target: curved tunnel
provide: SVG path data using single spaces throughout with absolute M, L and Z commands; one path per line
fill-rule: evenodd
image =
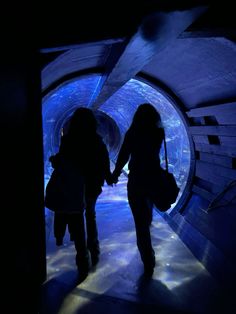
M 183 200 L 189 192 L 189 187 L 187 183 L 191 182 L 192 174 L 190 170 L 193 166 L 194 158 L 192 149 L 191 140 L 187 133 L 186 126 L 187 122 L 177 105 L 170 97 L 151 85 L 136 79 L 131 79 L 94 112 L 98 122 L 98 130 L 107 146 L 109 152 L 111 163 L 115 161 L 125 133 L 131 123 L 133 114 L 141 103 L 149 102 L 155 106 L 161 116 L 163 126 L 165 130 L 168 156 L 168 166 L 170 171 L 175 175 L 180 191 L 176 203 L 172 205 L 171 210 L 177 205 L 183 205 Z M 59 148 L 60 138 L 62 129 L 76 108 L 82 106 L 87 107 L 91 107 L 91 102 L 95 88 L 101 79 L 101 75 L 90 75 L 80 78 L 76 78 L 62 84 L 45 96 L 42 103 L 43 109 L 44 153 L 45 177 L 45 187 L 50 176 L 52 169 L 49 161 L 49 157 L 57 152 Z M 162 167 L 166 168 L 165 161 L 164 148 L 162 146 L 160 154 Z M 128 168 L 126 164 L 124 171 L 128 174 Z
M 10 251 L 17 282 L 25 283 L 21 293 L 15 289 L 14 296 L 21 304 L 27 293 L 36 301 L 38 289 L 47 276 L 46 269 L 44 188 L 51 171 L 48 156 L 58 150 L 61 129 L 77 106 L 88 106 L 93 109 L 98 120 L 99 129 L 109 149 L 111 160 L 115 160 L 125 132 L 129 125 L 137 105 L 147 101 L 153 103 L 161 113 L 168 140 L 168 156 L 171 167 L 182 189 L 178 202 L 162 217 L 199 261 L 222 286 L 234 291 L 236 253 L 236 214 L 235 210 L 236 198 L 236 27 L 233 4 L 229 1 L 222 3 L 204 0 L 184 1 L 138 1 L 126 9 L 118 2 L 111 6 L 101 2 L 91 5 L 91 1 L 81 4 L 79 11 L 71 6 L 41 6 L 42 12 L 30 23 L 28 13 L 7 15 L 7 21 L 2 30 L 9 30 L 9 25 L 14 25 L 12 32 L 3 37 L 3 50 L 1 78 L 1 102 L 4 145 L 3 163 L 5 172 L 4 181 L 6 190 L 3 194 L 6 205 L 4 212 L 8 213 L 7 221 L 11 222 L 12 239 L 8 241 L 15 249 Z M 23 27 L 24 16 L 27 26 Z M 33 29 L 29 34 L 29 24 Z M 162 149 L 162 164 L 164 168 Z
M 76 106 L 87 106 L 93 109 L 100 122 L 102 134 L 106 134 L 106 142 L 109 148 L 111 159 L 115 160 L 125 132 L 130 124 L 134 112 L 139 104 L 146 102 L 152 102 L 160 112 L 166 132 L 170 167 L 178 181 L 181 191 L 178 201 L 163 217 L 195 255 L 213 275 L 221 281 L 229 281 L 234 270 L 235 251 L 234 222 L 235 214 L 233 209 L 235 205 L 235 139 L 236 111 L 235 100 L 236 60 L 234 36 L 230 25 L 235 26 L 234 19 L 227 8 L 218 12 L 215 7 L 189 6 L 184 9 L 152 10 L 134 23 L 136 27 L 127 29 L 125 37 L 121 30 L 120 36 L 112 35 L 108 37 L 97 34 L 98 38 L 84 40 L 73 46 L 50 47 L 40 50 L 43 58 L 42 79 L 45 171 L 46 177 L 51 171 L 48 161 L 48 155 L 58 149 L 60 129 Z M 217 25 L 220 19 L 224 24 L 220 32 Z M 163 148 L 161 154 L 162 166 L 164 167 Z M 224 271 L 223 264 L 227 265 L 227 275 Z

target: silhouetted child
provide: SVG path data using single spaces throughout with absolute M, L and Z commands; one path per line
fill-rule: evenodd
M 62 136 L 59 151 L 56 155 L 51 157 L 50 160 L 55 171 L 60 169 L 60 164 L 66 163 L 74 169 L 71 174 L 71 181 L 66 189 L 67 200 L 66 204 L 62 205 L 55 209 L 54 224 L 54 233 L 57 245 L 62 245 L 67 224 L 71 239 L 74 241 L 76 252 L 76 263 L 79 271 L 80 281 L 87 277 L 89 269 L 89 254 L 91 257 L 92 266 L 98 262 L 100 252 L 95 207 L 97 199 L 101 192 L 105 179 L 107 184 L 111 184 L 111 179 L 109 155 L 106 146 L 97 131 L 97 121 L 91 109 L 80 107 L 73 114 L 68 127 L 68 131 Z M 84 202 L 85 206 L 81 208 L 81 202 L 76 200 L 76 187 L 77 183 L 76 174 L 84 180 Z M 84 221 L 84 211 L 86 219 L 86 229 Z

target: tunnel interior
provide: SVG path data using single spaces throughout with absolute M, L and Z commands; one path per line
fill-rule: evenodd
M 98 110 L 94 110 L 95 115 L 98 122 L 98 130 L 107 146 L 110 155 L 111 165 L 115 162 L 126 131 L 131 123 L 133 115 L 140 104 L 148 102 L 154 105 L 160 114 L 165 131 L 166 137 L 168 161 L 168 168 L 174 175 L 180 188 L 180 192 L 176 201 L 171 207 L 169 212 L 176 206 L 183 195 L 188 193 L 187 182 L 190 182 L 192 173 L 190 171 L 194 158 L 186 128 L 187 123 L 180 110 L 172 99 L 159 88 L 137 79 L 131 79 L 118 91 L 103 104 Z M 74 79 L 59 86 L 44 97 L 42 104 L 43 108 L 43 128 L 44 150 L 45 186 L 46 186 L 52 172 L 52 168 L 48 158 L 57 152 L 59 148 L 61 132 L 66 125 L 71 115 L 78 106 L 90 107 L 91 101 L 95 87 L 101 79 L 101 76 L 95 74 L 84 77 Z M 165 169 L 165 156 L 163 144 L 160 152 L 161 166 Z M 123 170 L 128 174 L 128 166 L 126 165 Z
M 70 115 L 77 106 L 87 106 L 93 109 L 100 122 L 100 132 L 104 136 L 109 149 L 111 160 L 115 161 L 125 132 L 129 126 L 138 104 L 145 102 L 152 102 L 160 112 L 166 132 L 169 164 L 181 188 L 181 192 L 176 203 L 163 217 L 203 265 L 221 282 L 230 282 L 232 274 L 235 274 L 234 264 L 235 258 L 235 128 L 236 122 L 235 89 L 236 68 L 235 55 L 235 20 L 229 5 L 219 9 L 214 3 L 209 6 L 186 3 L 180 8 L 178 3 L 174 5 L 168 2 L 167 7 L 153 8 L 149 11 L 139 11 L 140 17 L 135 21 L 123 15 L 127 33 L 119 32 L 120 23 L 109 23 L 118 31 L 115 35 L 111 28 L 107 29 L 105 38 L 99 27 L 93 27 L 94 35 L 81 32 L 73 33 L 75 39 L 71 46 L 66 46 L 63 40 L 51 43 L 46 42 L 42 51 L 42 76 L 44 152 L 44 181 L 46 185 L 51 170 L 48 160 L 49 155 L 58 149 L 60 132 Z M 162 165 L 164 168 L 163 147 L 161 153 Z M 68 101 L 59 102 L 60 97 Z
M 49 155 L 57 151 L 62 128 L 66 127 L 68 119 L 77 106 L 88 106 L 93 109 L 99 121 L 100 131 L 108 145 L 111 158 L 115 160 L 125 131 L 128 127 L 138 102 L 158 100 L 158 104 L 165 108 L 162 115 L 169 138 L 168 145 L 171 167 L 174 171 L 184 165 L 184 169 L 175 172 L 177 180 L 183 180 L 183 193 L 174 208 L 159 218 L 163 223 L 163 238 L 157 233 L 156 240 L 166 244 L 169 249 L 161 258 L 163 262 L 174 253 L 180 253 L 168 247 L 172 237 L 166 234 L 167 225 L 175 231 L 174 237 L 179 237 L 192 253 L 234 300 L 236 245 L 236 99 L 236 24 L 234 3 L 230 0 L 222 2 L 203 0 L 176 1 L 144 0 L 128 5 L 123 2 L 80 2 L 77 7 L 64 3 L 60 5 L 52 3 L 36 6 L 31 11 L 28 5 L 6 5 L 1 21 L 1 88 L 2 164 L 3 181 L 2 202 L 5 216 L 2 223 L 8 226 L 3 242 L 8 247 L 4 250 L 7 274 L 12 275 L 12 282 L 7 275 L 7 282 L 3 290 L 9 298 L 8 306 L 11 312 L 38 313 L 38 292 L 47 277 L 47 255 L 45 245 L 45 223 L 44 190 L 51 170 L 48 160 Z M 184 297 L 189 292 L 191 305 L 206 300 L 210 286 L 199 284 L 199 277 L 189 278 L 185 270 L 192 271 L 191 266 L 182 255 L 178 264 L 171 265 L 167 278 L 173 278 L 173 271 L 182 272 L 187 279 L 177 289 L 182 289 Z M 171 149 L 172 142 L 176 141 L 175 136 L 181 128 L 187 135 L 183 145 L 183 163 L 176 160 L 180 152 Z M 168 99 L 180 117 L 180 126 L 174 135 L 176 120 L 168 121 L 169 117 L 165 112 L 169 108 L 160 100 L 161 94 Z M 81 97 L 72 97 L 72 85 L 77 83 L 78 87 L 74 89 Z M 227 298 L 221 313 L 235 313 L 235 305 L 233 311 L 227 311 Z M 114 215 L 114 224 L 122 217 L 118 210 Z M 119 274 L 127 284 L 128 272 Z M 107 213 L 107 206 L 101 206 L 105 217 Z M 161 279 L 157 268 L 156 284 Z M 212 293 L 214 305 L 218 298 Z M 105 194 L 106 202 L 112 194 Z M 157 219 L 157 232 L 161 226 Z M 167 128 L 173 122 L 174 128 Z M 126 252 L 126 242 L 122 253 Z M 154 298 L 163 295 L 156 293 Z M 146 296 L 153 293 L 149 290 Z M 129 288 L 126 293 L 131 295 Z

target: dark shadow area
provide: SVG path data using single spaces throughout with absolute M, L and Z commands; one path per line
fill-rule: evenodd
M 184 307 L 178 299 L 161 281 L 148 278 L 144 275 L 141 275 L 138 279 L 135 287 L 137 292 L 136 296 L 122 298 L 119 296 L 114 296 L 114 291 L 115 287 L 113 286 L 108 290 L 100 294 L 96 292 L 90 291 L 83 287 L 79 286 L 73 290 L 73 298 L 78 299 L 77 304 L 77 310 L 73 309 L 73 313 L 80 314 L 88 313 L 93 314 L 102 314 L 106 313 L 123 314 L 129 313 L 130 314 L 160 313 L 165 314 L 186 314 L 191 312 L 184 309 Z M 106 278 L 107 281 L 113 281 L 115 277 L 119 277 L 119 271 L 114 273 Z M 69 303 L 73 303 L 73 299 L 65 301 L 65 310 L 63 307 L 61 314 L 69 307 Z M 52 311 L 50 312 L 42 312 L 42 314 L 56 313 L 58 312 L 52 312 L 53 308 L 47 310 Z M 64 297 L 66 292 L 64 289 L 63 291 Z M 124 269 L 124 273 L 128 272 Z
M 77 271 L 67 271 L 63 273 L 62 273 L 56 277 L 54 277 L 46 282 L 42 287 L 40 294 L 40 303 L 39 314 L 56 314 L 58 313 L 61 306 L 65 297 L 77 286 L 78 280 L 77 275 L 78 275 Z

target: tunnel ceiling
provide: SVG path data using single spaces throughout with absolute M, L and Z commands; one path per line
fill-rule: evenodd
M 236 78 L 236 66 L 235 23 L 230 8 L 225 5 L 224 9 L 218 10 L 211 4 L 203 5 L 205 1 L 194 1 L 192 6 L 190 0 L 186 6 L 185 1 L 177 2 L 173 10 L 170 5 L 167 10 L 157 10 L 155 6 L 146 5 L 144 11 L 145 15 L 141 16 L 141 3 L 136 12 L 130 20 L 129 27 L 126 25 L 131 13 L 130 11 L 123 12 L 123 23 L 113 24 L 111 28 L 108 27 L 106 37 L 100 25 L 92 27 L 90 23 L 88 28 L 75 29 L 70 33 L 68 45 L 63 45 L 65 41 L 63 36 L 68 30 L 66 25 L 60 41 L 60 36 L 55 35 L 56 29 L 50 29 L 44 42 L 45 46 L 41 49 L 42 61 L 42 89 L 44 94 L 57 85 L 68 79 L 85 73 L 96 72 L 103 74 L 103 79 L 95 92 L 94 107 L 99 107 L 114 93 L 123 85 L 132 78 L 141 73 L 146 77 L 164 85 L 176 95 L 188 109 L 208 104 L 226 102 L 236 98 L 235 82 Z M 84 10 L 87 18 L 97 20 L 91 12 Z M 54 41 L 58 46 L 52 47 L 46 44 L 51 37 L 51 46 Z M 111 23 L 111 13 L 107 10 L 108 23 Z M 153 3 L 163 3 L 160 1 L 152 1 Z M 95 31 L 92 39 L 92 31 Z M 78 41 L 75 40 L 77 33 Z
M 40 46 L 42 82 L 42 96 L 47 96 L 60 85 L 76 78 L 95 73 L 101 76 L 99 83 L 95 86 L 91 106 L 102 111 L 110 100 L 112 95 L 116 96 L 125 84 L 135 78 L 143 80 L 160 87 L 176 100 L 180 106 L 188 124 L 187 131 L 191 136 L 193 165 L 191 168 L 193 175 L 189 181 L 189 188 L 192 194 L 191 199 L 185 198 L 179 210 L 201 235 L 205 233 L 204 226 L 206 222 L 213 226 L 212 233 L 215 233 L 215 221 L 205 215 L 216 209 L 225 216 L 225 208 L 221 204 L 235 204 L 236 140 L 236 105 L 236 20 L 232 1 L 181 1 L 165 1 L 145 0 L 133 3 L 127 10 L 127 2 L 111 3 L 104 7 L 102 1 L 94 5 L 87 1 L 87 8 L 76 10 L 72 7 L 61 8 L 60 15 L 55 10 L 43 12 Z M 182 218 L 178 214 L 178 210 L 174 209 L 170 214 L 182 225 Z M 113 106 L 115 114 L 119 113 L 118 106 Z M 223 195 L 223 199 L 219 201 L 218 195 Z M 198 199 L 204 206 L 199 207 Z M 231 220 L 231 212 L 227 221 Z M 215 244 L 217 248 L 221 240 Z

